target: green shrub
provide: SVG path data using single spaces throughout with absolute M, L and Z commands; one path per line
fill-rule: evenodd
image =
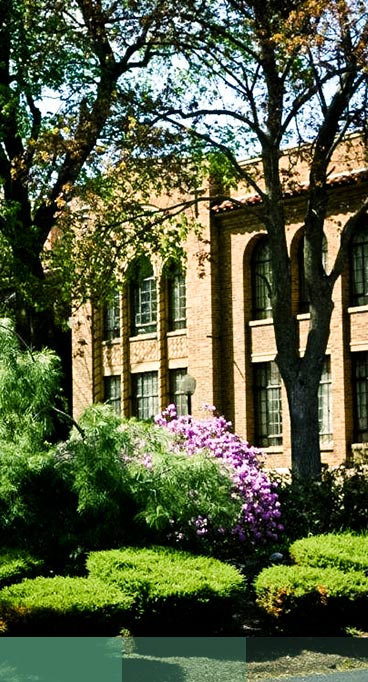
M 35 576 L 41 572 L 44 566 L 44 562 L 40 559 L 34 557 L 26 551 L 13 549 L 5 549 L 0 552 L 0 589 L 6 586 L 20 581 L 27 577 L 31 577 Z
M 234 492 L 234 483 L 229 466 L 200 446 L 190 455 L 174 448 L 174 435 L 161 426 L 132 419 L 119 419 L 108 405 L 93 405 L 86 409 L 79 422 L 80 430 L 74 429 L 69 440 L 56 448 L 55 456 L 63 461 L 72 478 L 72 489 L 78 500 L 77 507 L 79 543 L 87 550 L 100 550 L 139 542 L 143 544 L 183 544 L 185 549 L 212 553 L 214 548 L 210 540 L 206 542 L 209 530 L 216 536 L 218 545 L 223 544 L 224 536 L 217 529 L 233 529 L 237 524 L 242 508 L 242 497 Z
M 348 530 L 356 532 L 365 532 L 367 528 L 368 508 L 368 468 L 361 465 L 348 466 L 342 465 L 337 468 L 323 468 L 321 481 L 307 482 L 293 478 L 289 475 L 272 474 L 272 478 L 278 485 L 277 489 L 282 513 L 281 520 L 284 526 L 284 541 L 285 545 L 292 541 L 306 536 Z
M 363 572 L 353 571 L 345 573 L 336 568 L 319 568 L 301 565 L 299 566 L 276 566 L 264 569 L 257 577 L 254 584 L 258 606 L 276 623 L 283 627 L 299 634 L 332 634 L 348 623 L 358 623 L 366 611 L 368 604 L 368 578 Z
M 40 352 L 20 349 L 19 339 L 14 330 L 14 326 L 10 319 L 0 318 L 0 354 L 1 358 L 0 377 L 0 436 L 1 446 L 6 445 L 13 448 L 14 455 L 26 452 L 32 454 L 43 449 L 45 437 L 51 436 L 53 430 L 52 407 L 60 393 L 59 386 L 61 374 L 61 362 L 51 350 L 45 349 Z
M 356 570 L 368 573 L 368 535 L 356 535 L 349 533 L 335 534 L 318 535 L 301 539 L 296 541 L 290 546 L 289 551 L 291 557 L 295 563 L 324 568 L 333 566 L 343 571 L 347 571 Z
M 128 471 L 122 454 L 128 447 L 126 434 L 120 429 L 121 421 L 108 405 L 93 405 L 86 409 L 79 422 L 81 431 L 74 429 L 69 440 L 56 448 L 55 457 L 62 461 L 63 468 L 70 476 L 72 490 L 77 499 L 76 522 L 79 544 L 87 550 L 118 546 L 131 540 L 131 534 L 137 528 L 134 522 L 134 517 L 138 510 L 131 493 Z
M 24 549 L 43 557 L 51 569 L 58 571 L 76 545 L 77 499 L 71 488 L 70 480 L 51 454 L 44 453 L 39 455 L 20 457 L 1 457 L 0 486 L 0 519 L 3 542 L 7 546 Z
M 48 636 L 84 636 L 117 635 L 124 627 L 136 635 L 179 634 L 199 634 L 215 632 L 228 624 L 234 599 L 242 594 L 244 586 L 242 577 L 234 568 L 213 559 L 193 556 L 165 548 L 153 548 L 149 550 L 129 549 L 94 552 L 89 555 L 87 563 L 90 576 L 77 578 L 65 577 L 25 579 L 22 583 L 5 588 L 0 591 L 0 624 L 3 634 L 21 636 L 33 635 Z
M 25 579 L 22 583 L 5 588 L 0 591 L 0 623 L 2 632 L 10 636 L 114 636 L 130 622 L 137 596 L 133 588 L 125 591 L 115 585 L 107 583 L 97 578 L 71 577 L 56 577 L 50 578 Z
M 236 568 L 211 558 L 197 556 L 167 548 L 153 547 L 149 549 L 131 548 L 91 553 L 87 560 L 87 567 L 90 574 L 125 589 L 126 581 L 136 581 L 137 586 L 141 584 L 140 603 L 141 613 L 139 623 L 135 625 L 137 633 L 149 635 L 153 632 L 167 635 L 178 634 L 185 635 L 221 630 L 222 626 L 228 626 L 235 600 L 240 598 L 244 591 L 244 580 Z

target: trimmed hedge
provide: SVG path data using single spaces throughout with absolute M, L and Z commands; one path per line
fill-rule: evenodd
M 4 549 L 0 551 L 0 589 L 8 585 L 19 582 L 25 578 L 37 576 L 45 566 L 43 560 L 36 558 L 27 552 L 22 550 L 14 549 Z
M 53 578 L 40 577 L 33 579 L 25 579 L 22 583 L 5 588 L 0 591 L 0 629 L 2 633 L 11 636 L 114 636 L 131 621 L 131 613 L 137 600 L 137 594 L 133 588 L 125 591 L 115 585 L 106 583 L 98 578 L 68 577 L 57 576 Z
M 219 632 L 229 624 L 235 600 L 244 594 L 244 579 L 235 568 L 216 559 L 194 555 L 168 548 L 154 547 L 148 549 L 131 548 L 90 553 L 87 562 L 87 568 L 91 576 L 97 576 L 109 583 L 125 589 L 126 582 L 135 581 L 141 585 L 140 594 L 140 619 L 135 625 L 136 633 L 145 634 L 190 635 L 201 633 Z
M 368 535 L 357 535 L 350 533 L 334 534 L 318 535 L 298 540 L 293 543 L 289 549 L 290 556 L 295 563 L 317 567 L 325 568 L 333 566 L 340 569 L 344 572 L 353 570 L 362 571 L 368 574 Z
M 138 549 L 128 549 L 94 552 L 89 555 L 87 562 L 89 577 L 64 577 L 25 579 L 22 583 L 3 588 L 0 592 L 0 632 L 9 636 L 115 636 L 123 629 L 137 635 L 209 634 L 221 631 L 224 626 L 228 626 L 235 598 L 244 592 L 244 580 L 236 569 L 217 560 L 164 548 Z
M 323 568 L 299 565 L 293 566 L 275 566 L 265 569 L 259 574 L 254 583 L 258 606 L 276 623 L 282 627 L 299 633 L 310 634 L 336 632 L 349 623 L 362 624 L 360 620 L 366 618 L 368 603 L 368 577 L 361 571 L 352 571 L 347 574 L 335 567 Z

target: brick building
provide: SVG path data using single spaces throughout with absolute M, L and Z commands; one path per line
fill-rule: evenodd
M 141 259 L 135 265 L 134 275 L 126 289 L 101 311 L 86 306 L 73 321 L 73 401 L 75 418 L 89 403 L 109 400 L 122 415 L 149 418 L 174 401 L 182 414 L 187 411 L 187 397 L 181 393 L 181 379 L 187 372 L 197 381 L 192 400 L 192 412 L 198 415 L 204 402 L 212 404 L 233 423 L 235 431 L 267 453 L 266 464 L 272 468 L 290 466 L 290 432 L 286 394 L 275 362 L 276 348 L 267 285 L 270 276 L 267 237 L 260 221 L 259 199 L 246 187 L 239 187 L 233 198 L 213 206 L 201 204 L 199 210 L 203 231 L 201 240 L 191 233 L 186 244 L 187 259 L 182 270 L 158 259 Z M 351 246 L 349 262 L 335 287 L 331 329 L 319 394 L 319 413 L 322 460 L 334 465 L 363 450 L 368 440 L 368 218 L 363 220 Z M 362 147 L 358 137 L 348 149 L 335 154 L 329 178 L 329 199 L 325 233 L 325 266 L 328 273 L 338 249 L 341 227 L 367 196 L 368 176 Z M 299 162 L 292 184 L 285 188 L 285 210 L 287 217 L 287 238 L 292 268 L 294 312 L 299 329 L 300 353 L 304 351 L 309 322 L 308 303 L 303 281 L 302 254 L 305 204 L 308 192 L 306 166 Z M 290 163 L 291 151 L 283 161 Z

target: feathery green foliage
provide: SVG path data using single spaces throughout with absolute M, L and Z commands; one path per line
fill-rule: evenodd
M 21 350 L 19 341 L 14 331 L 12 323 L 6 319 L 0 319 L 0 450 L 18 448 L 19 452 L 35 453 L 44 447 L 44 439 L 51 434 L 52 428 L 51 409 L 57 393 L 60 380 L 60 363 L 54 352 L 48 349 L 42 351 L 33 351 L 29 349 Z

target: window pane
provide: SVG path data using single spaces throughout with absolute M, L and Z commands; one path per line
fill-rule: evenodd
M 368 442 L 368 352 L 355 353 L 353 357 L 353 380 L 355 423 L 355 440 L 358 442 Z
M 133 415 L 140 419 L 150 419 L 157 415 L 159 410 L 158 391 L 158 372 L 146 372 L 132 375 L 133 401 Z
M 116 414 L 119 415 L 121 414 L 121 377 L 117 375 L 112 376 L 104 376 L 104 401 L 110 404 L 113 408 Z
M 188 399 L 186 395 L 182 392 L 181 386 L 181 382 L 183 378 L 187 373 L 187 369 L 177 369 L 169 371 L 170 391 L 170 403 L 176 404 L 177 414 L 180 415 L 188 415 Z
M 104 307 L 103 312 L 103 340 L 111 340 L 120 337 L 120 296 L 118 291 L 114 291 L 111 301 L 108 301 Z
M 333 438 L 332 404 L 331 383 L 330 358 L 328 356 L 325 360 L 318 393 L 318 405 L 319 427 L 320 442 L 322 443 L 331 442 Z
M 272 284 L 271 264 L 268 241 L 264 239 L 255 247 L 252 262 L 252 277 L 253 283 L 252 287 L 253 293 L 253 315 L 254 319 L 263 319 L 272 317 L 272 311 L 270 297 L 270 288 Z
M 267 447 L 273 445 L 280 445 L 282 442 L 282 415 L 281 392 L 281 380 L 279 371 L 275 362 L 268 363 L 258 363 L 254 365 L 255 411 L 256 443 L 258 446 Z
M 353 239 L 351 250 L 351 290 L 352 305 L 360 306 L 361 305 L 368 305 L 368 224 L 364 224 L 360 229 Z
M 136 335 L 156 332 L 157 326 L 157 283 L 153 273 L 151 264 L 146 260 L 141 262 L 135 277 L 131 282 L 131 315 L 132 327 L 131 334 Z
M 184 274 L 180 272 L 174 272 L 168 282 L 169 294 L 169 330 L 173 331 L 174 330 L 182 329 L 186 327 L 186 283 Z

